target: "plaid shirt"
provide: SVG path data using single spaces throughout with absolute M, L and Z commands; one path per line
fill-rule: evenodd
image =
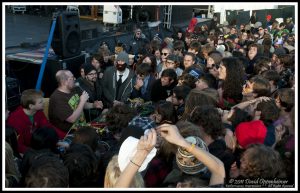
M 139 127 L 143 129 L 143 130 L 152 129 L 150 128 L 155 128 L 156 126 L 155 122 L 151 119 L 152 118 L 146 117 L 137 116 L 135 117 L 130 121 L 128 125 L 130 126 L 130 125 Z

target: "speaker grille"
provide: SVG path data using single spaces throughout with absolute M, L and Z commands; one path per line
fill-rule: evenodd
M 66 11 L 58 13 L 53 40 L 51 45 L 56 55 L 60 56 L 60 58 L 64 59 L 76 56 L 80 54 L 81 52 L 80 47 L 81 43 L 80 30 L 80 23 L 79 16 L 77 12 L 67 12 Z

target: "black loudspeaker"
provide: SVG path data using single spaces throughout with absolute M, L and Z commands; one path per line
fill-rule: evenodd
M 19 82 L 17 79 L 9 77 L 7 77 L 5 78 L 6 84 L 6 104 L 9 111 L 13 111 L 14 109 L 20 105 L 21 92 Z
M 57 16 L 55 30 L 53 35 L 53 39 L 51 45 L 56 55 L 60 56 L 63 59 L 73 57 L 78 55 L 81 53 L 80 46 L 81 41 L 80 26 L 80 21 L 79 17 L 78 12 L 70 12 L 64 11 L 58 13 Z

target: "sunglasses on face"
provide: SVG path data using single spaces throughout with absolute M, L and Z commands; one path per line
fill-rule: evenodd
M 166 56 L 170 53 L 162 53 L 162 55 Z
M 251 82 L 248 80 L 246 80 L 244 84 L 245 88 L 250 88 L 250 86 Z
M 211 67 L 207 67 L 208 70 L 215 69 L 213 68 L 219 69 L 219 65 L 214 64 L 213 63 Z

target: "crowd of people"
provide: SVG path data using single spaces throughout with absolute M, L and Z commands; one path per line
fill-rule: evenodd
M 75 78 L 70 70 L 60 70 L 55 74 L 58 86 L 49 99 L 49 107 L 45 113 L 43 92 L 31 88 L 22 92 L 20 106 L 11 113 L 6 108 L 5 149 L 5 187 L 12 188 L 21 187 L 92 188 L 171 188 L 198 188 L 202 187 L 227 188 L 232 179 L 286 179 L 292 186 L 295 182 L 295 27 L 291 18 L 285 18 L 284 22 L 280 23 L 268 14 L 266 26 L 253 14 L 248 23 L 238 25 L 219 25 L 215 17 L 209 26 L 194 23 L 185 30 L 177 29 L 171 37 L 154 36 L 153 40 L 145 36 L 141 28 L 136 28 L 129 46 L 119 41 L 112 53 L 110 46 L 105 41 L 84 65 L 79 69 L 81 77 Z

